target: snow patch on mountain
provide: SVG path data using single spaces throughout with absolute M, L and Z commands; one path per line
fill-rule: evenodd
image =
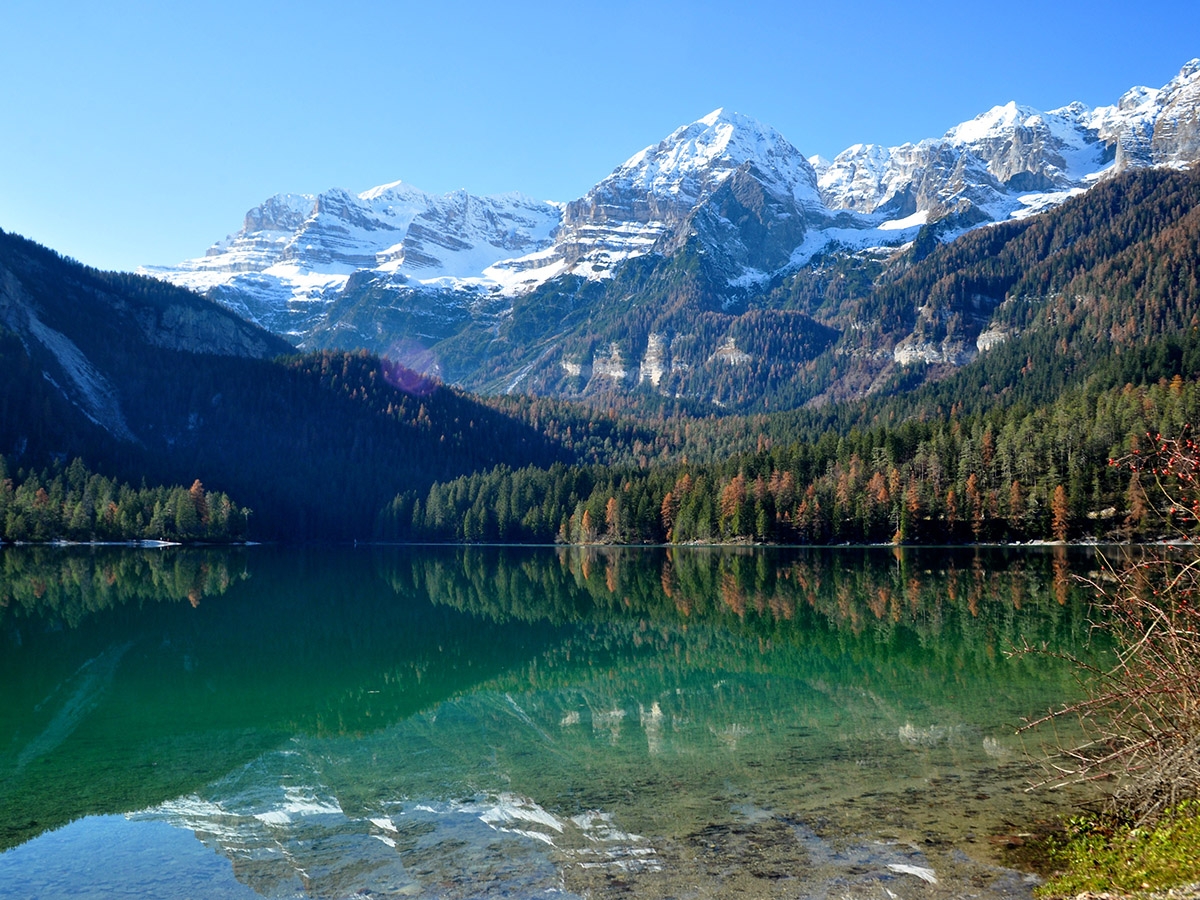
M 923 223 L 924 213 L 917 213 L 905 220 L 890 220 L 871 228 L 833 227 L 809 232 L 803 243 L 796 247 L 789 258 L 789 266 L 798 267 L 806 264 L 819 254 L 836 251 L 853 253 L 876 248 L 901 247 L 913 240 Z

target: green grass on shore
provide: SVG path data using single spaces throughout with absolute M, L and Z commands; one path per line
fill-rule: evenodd
M 1186 801 L 1152 826 L 1141 828 L 1117 824 L 1092 816 L 1073 818 L 1068 824 L 1065 834 L 1052 843 L 1051 856 L 1056 872 L 1036 893 L 1043 900 L 1073 896 L 1086 892 L 1104 892 L 1135 896 L 1200 882 L 1200 801 Z

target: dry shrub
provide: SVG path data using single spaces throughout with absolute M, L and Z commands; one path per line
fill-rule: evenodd
M 1028 722 L 1022 730 L 1040 728 L 1067 715 L 1079 718 L 1085 738 L 1057 749 L 1046 759 L 1047 777 L 1041 784 L 1077 783 L 1111 779 L 1114 784 L 1105 801 L 1106 811 L 1140 825 L 1153 821 L 1182 802 L 1200 798 L 1200 548 L 1187 534 L 1200 520 L 1200 451 L 1188 436 L 1174 441 L 1151 436 L 1152 449 L 1113 462 L 1134 470 L 1134 480 L 1151 486 L 1141 497 L 1173 537 L 1169 542 L 1125 548 L 1119 560 L 1106 560 L 1102 578 L 1090 582 L 1097 591 L 1095 626 L 1109 633 L 1114 641 L 1115 664 L 1102 670 L 1073 658 L 1085 676 L 1086 698 Z

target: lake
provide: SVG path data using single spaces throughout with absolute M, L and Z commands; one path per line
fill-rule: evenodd
M 1011 657 L 1007 651 L 1026 644 L 1091 655 L 1087 594 L 1070 576 L 1096 568 L 1094 552 L 1080 549 L 322 548 L 162 549 L 19 547 L 0 550 L 0 892 L 4 898 L 695 897 L 1028 898 L 1035 881 L 1012 867 L 1004 849 L 1036 822 L 1068 809 L 1075 795 L 1025 789 L 1038 772 L 1028 761 L 1037 741 L 1014 734 L 1021 720 L 1079 695 L 1071 666 L 1045 655 Z

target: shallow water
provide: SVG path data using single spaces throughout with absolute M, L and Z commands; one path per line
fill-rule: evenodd
M 1035 775 L 1014 726 L 1078 691 L 1070 668 L 1044 656 L 1010 658 L 1005 651 L 1028 643 L 1090 655 L 1086 608 L 1066 573 L 1094 565 L 1088 554 L 1044 551 L 442 549 L 155 551 L 13 548 L 0 553 L 0 894 L 4 897 L 726 897 L 1030 897 L 1033 878 L 1007 867 L 1001 849 L 1015 834 L 1067 807 L 1069 795 L 1023 790 Z

